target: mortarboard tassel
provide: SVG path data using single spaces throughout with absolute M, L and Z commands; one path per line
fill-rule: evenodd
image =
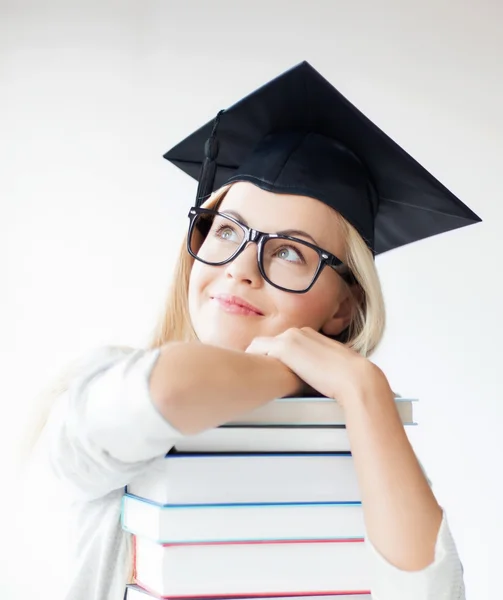
M 201 206 L 205 200 L 209 197 L 213 190 L 214 183 L 217 165 L 216 161 L 219 150 L 219 144 L 215 134 L 219 123 L 220 116 L 225 110 L 220 110 L 214 121 L 212 131 L 210 137 L 205 141 L 204 151 L 205 157 L 202 164 L 199 179 L 198 187 L 196 197 L 196 207 Z

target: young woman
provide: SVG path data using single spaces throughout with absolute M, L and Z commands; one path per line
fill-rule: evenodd
M 193 162 L 201 163 L 202 146 L 209 133 L 196 204 L 190 211 L 188 232 L 178 262 L 174 284 L 154 338 L 147 349 L 106 348 L 93 352 L 62 382 L 31 457 L 30 484 L 37 492 L 36 532 L 45 528 L 59 554 L 44 563 L 44 574 L 54 573 L 54 600 L 121 600 L 131 567 L 130 535 L 121 530 L 119 519 L 123 487 L 160 460 L 181 437 L 215 427 L 276 398 L 315 391 L 342 403 L 361 492 L 371 560 L 372 596 L 380 600 L 463 600 L 463 571 L 443 508 L 438 504 L 403 429 L 386 375 L 368 359 L 382 338 L 385 323 L 384 304 L 374 261 L 375 254 L 479 219 L 353 107 L 307 63 L 300 64 L 232 107 L 168 153 L 168 158 L 195 176 Z

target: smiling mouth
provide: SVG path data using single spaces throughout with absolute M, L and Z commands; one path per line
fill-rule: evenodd
M 253 306 L 240 298 L 229 295 L 218 295 L 211 298 L 214 301 L 226 312 L 232 314 L 255 316 L 263 316 L 263 313 Z

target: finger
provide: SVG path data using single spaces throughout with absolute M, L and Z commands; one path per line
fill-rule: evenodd
M 310 339 L 318 341 L 328 347 L 343 346 L 343 344 L 309 327 L 301 328 L 302 333 Z
M 321 334 L 310 327 L 302 327 L 300 330 L 303 334 L 312 339 L 314 339 L 321 335 Z
M 309 327 L 301 328 L 301 333 L 311 340 L 316 341 L 326 346 L 328 346 L 334 341 L 321 333 Z
M 246 350 L 247 353 L 262 354 L 267 355 L 271 347 L 271 338 L 263 337 L 258 337 L 253 339 L 251 343 Z

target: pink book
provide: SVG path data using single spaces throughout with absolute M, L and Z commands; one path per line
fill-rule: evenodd
M 142 537 L 134 536 L 135 558 L 135 580 L 138 585 L 156 598 L 230 598 L 308 596 L 328 595 L 353 598 L 369 594 L 369 570 L 367 562 L 367 551 L 363 539 L 264 541 L 159 544 Z

